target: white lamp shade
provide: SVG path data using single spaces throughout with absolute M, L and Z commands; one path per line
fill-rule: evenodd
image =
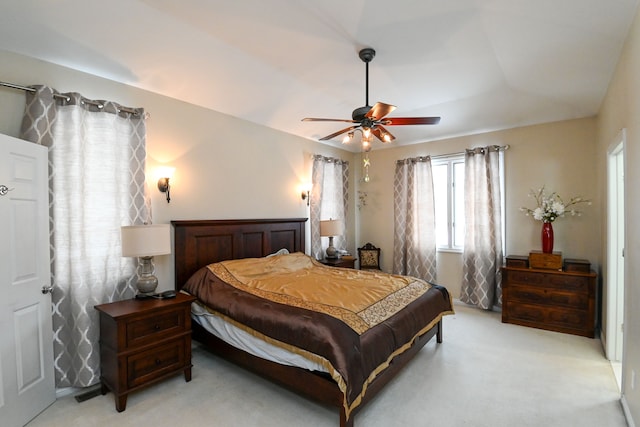
M 343 222 L 340 220 L 335 220 L 332 219 L 328 220 L 320 221 L 320 236 L 338 236 L 343 234 Z
M 122 257 L 141 257 L 171 254 L 170 224 L 159 224 L 157 225 L 143 225 L 125 226 L 121 227 L 122 253 Z

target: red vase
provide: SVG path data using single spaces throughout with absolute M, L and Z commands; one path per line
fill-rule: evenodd
M 553 228 L 551 222 L 543 222 L 542 233 L 541 232 L 542 242 L 542 253 L 553 253 L 554 237 Z

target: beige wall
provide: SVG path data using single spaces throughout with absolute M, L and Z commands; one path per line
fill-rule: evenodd
M 554 223 L 555 244 L 554 250 L 562 252 L 564 257 L 589 259 L 596 271 L 600 264 L 600 235 L 593 230 L 600 230 L 601 215 L 595 168 L 596 158 L 596 131 L 594 118 L 588 118 L 474 135 L 402 147 L 371 151 L 370 183 L 358 181 L 359 189 L 368 193 L 368 205 L 360 209 L 358 245 L 369 241 L 382 247 L 382 266 L 385 271 L 391 271 L 393 244 L 393 177 L 396 160 L 418 156 L 430 155 L 434 156 L 462 152 L 467 148 L 490 145 L 510 145 L 505 154 L 506 207 L 505 212 L 506 231 L 505 236 L 506 254 L 526 255 L 532 250 L 540 250 L 540 238 L 541 224 L 519 211 L 520 206 L 533 206 L 534 201 L 528 197 L 529 189 L 536 189 L 543 185 L 558 192 L 565 199 L 579 195 L 589 198 L 594 204 L 580 208 L 585 212 L 582 216 L 561 218 Z M 454 296 L 458 296 L 461 282 L 461 256 L 455 253 L 438 253 L 438 281 L 449 289 Z
M 319 154 L 351 160 L 353 154 L 329 146 L 276 131 L 190 104 L 118 83 L 4 51 L 0 51 L 0 75 L 2 80 L 21 85 L 45 84 L 62 92 L 77 91 L 90 98 L 112 100 L 128 106 L 145 108 L 150 115 L 147 125 L 147 184 L 151 190 L 153 217 L 155 223 L 165 223 L 177 219 L 275 218 L 284 217 L 309 217 L 309 209 L 300 197 L 300 185 L 311 180 L 311 154 Z M 23 91 L 0 88 L 0 133 L 18 137 L 25 100 Z M 173 258 L 169 256 L 156 257 L 156 274 L 160 281 L 159 290 L 174 288 Z M 171 191 L 172 201 L 168 205 L 164 195 L 157 190 L 156 168 L 164 164 L 176 168 Z M 350 250 L 354 250 L 354 231 L 348 235 Z M 353 214 L 347 225 L 347 230 L 354 230 Z M 350 211 L 355 211 L 352 194 Z M 355 186 L 353 181 L 350 186 L 352 193 Z
M 625 304 L 623 366 L 622 374 L 623 386 L 623 405 L 631 418 L 629 425 L 636 425 L 640 420 L 640 378 L 636 379 L 635 388 L 632 383 L 632 373 L 640 374 L 640 313 L 638 309 L 640 305 L 640 287 L 638 280 L 640 273 L 640 226 L 635 213 L 640 209 L 640 188 L 637 184 L 640 180 L 640 169 L 634 166 L 640 161 L 640 55 L 640 18 L 637 14 L 627 39 L 613 79 L 600 112 L 598 123 L 598 138 L 597 155 L 601 198 L 606 201 L 606 166 L 607 152 L 615 138 L 621 129 L 626 129 L 627 141 L 625 148 Z M 602 256 L 605 260 L 606 242 L 606 221 L 603 221 L 601 232 L 603 237 Z M 603 206 L 603 218 L 607 218 Z

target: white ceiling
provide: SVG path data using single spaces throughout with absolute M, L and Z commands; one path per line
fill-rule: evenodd
M 343 122 L 301 122 L 302 117 L 350 118 L 352 110 L 365 104 L 365 65 L 357 56 L 362 47 L 372 47 L 378 53 L 370 65 L 369 104 L 381 101 L 398 106 L 390 116 L 442 116 L 440 124 L 433 126 L 395 126 L 387 128 L 397 137 L 395 145 L 416 143 L 460 135 L 595 115 L 599 109 L 635 13 L 638 0 L 157 0 L 23 0 L 2 2 L 0 13 L 0 49 L 16 52 L 159 93 L 315 141 L 346 126 Z M 357 143 L 343 148 L 359 151 Z M 339 138 L 331 143 L 341 146 Z

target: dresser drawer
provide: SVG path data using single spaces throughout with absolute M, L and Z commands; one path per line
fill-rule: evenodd
M 509 300 L 515 302 L 521 302 L 535 304 L 539 304 L 547 306 L 554 306 L 572 308 L 582 310 L 588 309 L 589 305 L 589 296 L 585 293 L 567 292 L 554 289 L 550 289 L 533 286 L 522 286 L 514 284 L 509 287 Z
M 128 321 L 126 325 L 126 342 L 125 344 L 127 348 L 135 347 L 153 343 L 163 338 L 173 336 L 187 330 L 187 325 L 186 318 L 189 313 L 182 308 L 158 312 L 147 316 Z
M 549 287 L 571 291 L 588 293 L 589 287 L 589 277 L 584 277 L 568 275 L 551 274 L 547 274 L 546 280 L 548 280 L 547 285 Z
M 188 338 L 182 338 L 143 352 L 137 353 L 128 357 L 126 361 L 127 369 L 127 386 L 130 388 L 147 383 L 168 373 L 174 372 L 185 367 L 186 363 L 186 358 L 185 347 L 189 345 Z
M 556 327 L 562 329 L 584 330 L 588 322 L 588 315 L 586 311 L 582 310 L 575 310 L 563 308 L 544 307 L 535 305 L 525 304 L 517 304 L 509 307 L 509 321 L 516 321 L 530 322 L 539 327 Z
M 510 285 L 520 284 L 527 285 L 536 285 L 545 288 L 551 288 L 576 292 L 588 293 L 589 289 L 589 277 L 560 274 L 541 273 L 533 274 L 525 270 L 518 271 L 512 270 L 507 272 L 507 280 Z

